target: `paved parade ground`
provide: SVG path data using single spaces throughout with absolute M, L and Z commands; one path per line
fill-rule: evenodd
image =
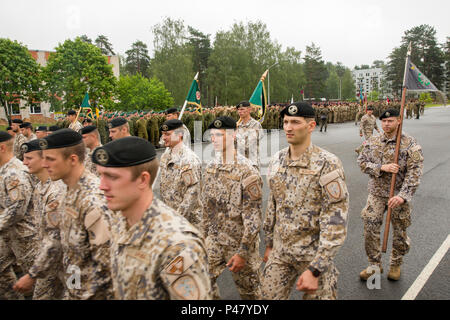
M 380 289 L 369 290 L 364 282 L 360 281 L 359 274 L 368 264 L 364 249 L 363 226 L 360 213 L 365 205 L 368 193 L 367 188 L 368 176 L 361 172 L 356 162 L 357 156 L 354 150 L 362 141 L 359 135 L 359 127 L 352 123 L 328 124 L 328 132 L 320 133 L 318 127 L 312 136 L 313 143 L 337 155 L 344 165 L 346 180 L 350 195 L 350 204 L 347 240 L 338 253 L 335 262 L 340 273 L 338 284 L 338 299 L 362 299 L 366 300 L 381 299 L 450 299 L 450 258 L 448 250 L 450 242 L 450 220 L 449 216 L 450 204 L 450 107 L 434 107 L 425 110 L 425 115 L 418 120 L 412 119 L 404 120 L 404 131 L 416 138 L 424 153 L 424 170 L 420 186 L 412 202 L 412 224 L 407 231 L 411 241 L 411 251 L 405 256 L 401 279 L 396 282 L 387 280 L 390 246 L 387 253 L 383 257 L 383 265 L 385 272 L 381 276 Z M 222 299 L 239 299 L 239 295 L 233 282 L 230 272 L 226 270 L 218 280 Z M 267 135 L 269 153 L 273 154 L 279 149 L 287 146 L 283 132 L 274 131 Z M 264 184 L 263 214 L 267 205 L 268 188 L 265 176 L 269 157 L 263 154 L 261 159 Z M 301 299 L 302 294 L 294 290 L 290 299 Z M 206 143 L 194 146 L 199 150 L 211 147 Z M 159 197 L 159 181 L 156 181 L 154 189 Z M 265 249 L 263 243 L 260 248 L 262 256 Z M 389 238 L 390 244 L 392 240 L 392 233 Z M 380 120 L 377 121 L 381 131 Z M 204 156 L 203 161 L 209 160 Z

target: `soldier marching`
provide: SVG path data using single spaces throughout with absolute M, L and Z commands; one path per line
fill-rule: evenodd
M 320 119 L 322 129 L 327 130 L 327 123 L 352 120 L 358 111 L 358 105 L 311 105 L 307 103 L 292 103 L 281 109 L 280 116 L 288 147 L 275 153 L 270 162 L 267 183 L 269 188 L 268 205 L 263 221 L 263 180 L 260 174 L 259 142 L 262 134 L 260 123 L 251 117 L 252 106 L 244 100 L 232 111 L 239 115 L 239 122 L 228 116 L 217 116 L 208 126 L 215 155 L 203 168 L 200 159 L 190 148 L 191 139 L 185 124 L 178 119 L 178 109 L 167 109 L 165 122 L 160 126 L 161 142 L 166 149 L 158 162 L 146 128 L 149 120 L 140 114 L 134 137 L 127 118 L 116 117 L 108 123 L 111 142 L 102 145 L 99 128 L 92 123 L 82 127 L 74 110 L 68 113 L 71 123 L 68 129 L 39 127 L 33 136 L 31 123 L 14 120 L 11 133 L 0 132 L 0 168 L 2 175 L 0 226 L 0 299 L 23 299 L 24 295 L 38 299 L 221 299 L 216 280 L 225 269 L 229 269 L 242 299 L 288 299 L 292 288 L 304 293 L 303 299 L 337 299 L 338 271 L 334 261 L 347 236 L 349 197 L 343 165 L 337 156 L 313 144 L 311 135 Z M 371 136 L 374 129 L 379 132 L 371 105 L 361 120 L 360 133 L 365 139 L 358 160 L 361 170 L 370 176 L 368 202 L 362 213 L 366 251 L 370 265 L 381 267 L 379 244 L 379 226 L 386 205 L 394 209 L 394 243 L 391 257 L 389 279 L 398 280 L 403 256 L 410 250 L 406 229 L 410 224 L 410 201 L 419 184 L 422 172 L 423 154 L 415 139 L 403 134 L 399 165 L 392 164 L 392 144 L 399 112 L 380 106 L 383 134 Z M 390 199 L 383 193 L 389 173 L 398 173 L 397 196 Z M 152 188 L 159 171 L 160 200 L 155 195 Z M 264 233 L 265 255 L 259 255 L 261 229 Z M 371 274 L 365 269 L 359 276 L 365 281 Z M 20 267 L 20 278 L 14 269 L 14 264 Z

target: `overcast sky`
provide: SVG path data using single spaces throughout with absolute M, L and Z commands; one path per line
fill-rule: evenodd
M 393 0 L 347 0 L 343 1 L 319 0 L 223 0 L 219 1 L 209 0 L 159 0 L 155 1 L 133 0 L 79 0 L 75 1 L 57 0 L 0 0 L 0 37 L 6 37 L 24 43 L 29 49 L 52 50 L 66 39 L 85 34 L 93 40 L 100 34 L 107 35 L 116 52 L 124 54 L 137 39 L 146 43 L 152 57 L 153 41 L 151 27 L 167 17 L 184 20 L 185 25 L 190 25 L 213 37 L 218 30 L 229 30 L 233 22 L 244 22 L 260 20 L 266 24 L 272 38 L 278 41 L 283 47 L 292 46 L 304 52 L 306 46 L 313 42 L 321 48 L 323 59 L 335 63 L 339 61 L 352 68 L 356 65 L 369 64 L 378 59 L 385 60 L 393 48 L 399 45 L 404 31 L 421 24 L 428 24 L 435 27 L 439 43 L 443 43 L 450 34 L 450 0 L 411 0 L 407 1 Z

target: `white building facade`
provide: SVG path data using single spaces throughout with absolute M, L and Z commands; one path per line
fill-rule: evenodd
M 373 91 L 377 91 L 380 92 L 382 87 L 383 73 L 382 68 L 370 68 L 372 69 L 354 70 L 352 72 L 353 78 L 355 82 L 356 91 L 354 95 L 359 95 L 360 89 L 363 95 L 368 94 Z

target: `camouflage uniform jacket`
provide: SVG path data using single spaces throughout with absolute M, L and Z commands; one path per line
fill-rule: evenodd
M 211 237 L 216 240 L 219 244 L 226 246 L 231 246 L 237 248 L 237 254 L 247 260 L 250 251 L 253 246 L 259 239 L 259 234 L 261 226 L 262 184 L 262 180 L 258 171 L 253 166 L 249 160 L 240 154 L 235 155 L 235 163 L 227 164 L 222 164 L 222 158 L 217 156 L 209 163 L 205 169 L 203 179 L 202 197 L 203 211 L 203 222 L 205 230 L 205 237 Z
M 34 222 L 34 216 L 32 211 L 31 198 L 33 188 L 30 183 L 29 175 L 26 168 L 21 161 L 14 157 L 0 168 L 0 236 L 6 242 L 10 242 L 10 247 L 24 247 L 23 241 L 30 241 L 30 236 L 33 241 L 36 234 Z M 20 265 L 30 257 L 17 257 Z M 4 254 L 0 252 L 0 256 Z
M 39 244 L 37 250 L 38 251 L 32 267 L 29 272 L 33 278 L 43 278 L 51 274 L 56 274 L 62 270 L 62 261 L 61 240 L 60 236 L 59 225 L 61 218 L 61 214 L 60 207 L 66 191 L 66 187 L 61 180 L 52 182 L 50 179 L 44 183 L 39 182 L 35 190 L 33 197 L 38 199 L 35 205 L 35 215 L 39 218 L 37 226 L 38 232 L 37 240 Z
M 161 175 L 160 180 L 160 194 L 163 202 L 183 216 L 196 227 L 200 226 L 202 212 L 202 208 L 200 199 L 201 185 L 201 163 L 197 155 L 188 147 L 181 143 L 174 149 L 167 148 L 160 160 Z
M 63 252 L 63 265 L 65 273 L 65 283 L 73 280 L 71 274 L 79 269 L 81 273 L 80 282 L 82 288 L 68 288 L 68 299 L 104 299 L 112 297 L 112 288 L 110 270 L 110 259 L 109 255 L 110 245 L 110 233 L 101 208 L 104 203 L 99 188 L 99 179 L 94 175 L 85 169 L 78 182 L 77 186 L 67 190 L 61 209 L 60 233 Z
M 87 147 L 85 153 L 85 157 L 84 164 L 85 168 L 95 175 L 99 177 L 99 173 L 97 171 L 97 166 L 92 161 L 92 156 L 93 152 L 96 148 L 95 147 L 92 151 L 88 148 Z M 98 147 L 103 146 L 100 143 Z
M 111 257 L 111 266 L 114 291 L 116 299 L 148 299 L 161 300 L 165 299 L 178 300 L 183 299 L 202 300 L 211 298 L 211 288 L 206 251 L 199 231 L 191 225 L 188 221 L 158 199 L 154 198 L 151 205 L 145 212 L 141 220 L 129 228 L 126 218 L 119 212 L 108 214 L 112 234 Z
M 370 176 L 368 187 L 369 193 L 379 197 L 389 197 L 392 173 L 381 171 L 381 165 L 394 163 L 394 159 L 396 143 L 396 136 L 390 140 L 385 134 L 376 136 L 372 136 L 365 145 L 361 153 L 358 158 L 358 163 L 362 171 Z M 396 195 L 404 199 L 405 201 L 410 202 L 419 185 L 423 169 L 423 154 L 421 146 L 417 144 L 416 139 L 402 132 L 398 164 L 400 168 L 397 174 L 395 188 Z
M 289 160 L 289 147 L 280 151 L 271 159 L 268 177 L 270 191 L 264 226 L 266 247 L 270 247 L 282 257 L 288 257 L 286 263 L 295 263 L 301 261 L 309 261 L 311 266 L 323 273 L 328 268 L 334 257 L 345 240 L 347 231 L 347 219 L 349 204 L 349 196 L 345 182 L 345 176 L 341 161 L 334 155 L 325 150 L 311 144 L 304 153 L 299 160 Z
M 78 121 L 74 121 L 76 122 L 70 123 L 69 128 L 77 132 L 79 132 L 83 127 L 83 125 Z
M 252 118 L 246 123 L 238 122 L 236 133 L 236 137 L 237 147 L 238 151 L 253 163 L 253 165 L 258 167 L 260 166 L 259 151 L 259 140 L 262 136 L 262 125 L 256 120 Z
M 363 134 L 366 140 L 370 138 L 373 133 L 373 129 L 378 130 L 378 126 L 377 125 L 375 116 L 366 114 L 361 118 L 360 127 L 360 134 Z
M 16 133 L 14 141 L 13 150 L 15 157 L 19 159 L 19 160 L 23 160 L 23 153 L 21 149 L 21 145 L 27 141 L 25 136 L 24 135 L 20 133 Z
M 37 139 L 37 136 L 33 133 L 31 133 L 30 137 L 26 138 L 28 137 L 25 137 L 25 142 L 27 142 Z
M 319 115 L 321 120 L 323 119 L 327 119 L 330 112 L 329 108 L 325 107 L 321 109 L 320 108 Z

